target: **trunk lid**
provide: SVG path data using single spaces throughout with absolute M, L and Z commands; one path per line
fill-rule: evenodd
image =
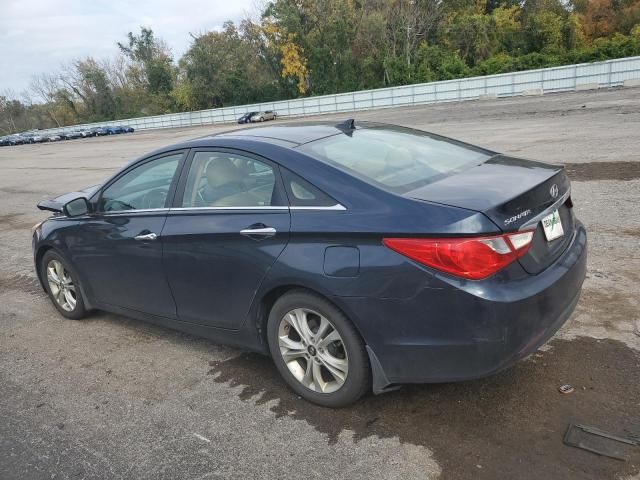
M 483 163 L 420 188 L 407 193 L 407 197 L 469 209 L 483 213 L 505 232 L 536 229 L 529 252 L 519 259 L 526 272 L 534 274 L 540 272 L 554 261 L 568 245 L 573 234 L 575 221 L 570 198 L 570 183 L 562 167 L 501 155 L 497 155 Z M 551 241 L 547 241 L 541 219 L 557 209 L 564 232 L 563 236 Z

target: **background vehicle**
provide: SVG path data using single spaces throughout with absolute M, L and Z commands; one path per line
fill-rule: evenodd
M 108 133 L 105 127 L 92 127 L 90 130 L 94 136 L 103 136 L 108 134 Z
M 9 145 L 21 145 L 27 143 L 28 143 L 27 139 L 23 136 L 19 134 L 13 134 L 8 137 L 8 141 Z
M 271 110 L 266 110 L 268 111 L 254 113 L 250 118 L 251 123 L 252 122 L 261 122 L 269 120 L 275 120 L 277 116 L 276 112 Z
M 78 130 L 73 130 L 65 133 L 65 139 L 70 140 L 81 138 L 82 136 L 81 132 Z
M 132 133 L 134 132 L 134 128 L 130 126 L 123 126 L 124 133 Z
M 57 213 L 34 229 L 34 258 L 39 278 L 61 315 L 78 319 L 93 307 L 123 314 L 270 354 L 285 381 L 296 393 L 313 402 L 330 407 L 346 406 L 370 390 L 379 393 L 403 383 L 446 382 L 482 377 L 508 367 L 546 342 L 568 318 L 577 303 L 586 271 L 586 231 L 574 215 L 568 179 L 562 167 L 518 159 L 428 133 L 395 126 L 348 121 L 337 125 L 327 122 L 237 130 L 164 148 L 127 166 L 104 184 L 39 203 L 39 208 Z
M 79 133 L 82 138 L 86 138 L 89 137 L 94 136 L 92 131 L 91 130 L 86 128 L 81 128 L 83 129 L 78 130 Z
M 47 141 L 52 142 L 58 141 L 62 140 L 62 137 L 60 135 L 56 134 L 51 134 L 47 136 Z
M 260 112 L 247 112 L 238 119 L 238 124 L 242 124 L 249 123 L 251 120 L 252 116 L 253 116 L 259 113 Z

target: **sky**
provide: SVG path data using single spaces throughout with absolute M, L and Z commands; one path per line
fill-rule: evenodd
M 259 0 L 98 0 L 0 0 L 0 96 L 10 90 L 17 97 L 28 88 L 33 75 L 60 70 L 60 65 L 87 56 L 98 58 L 114 57 L 118 53 L 117 41 L 125 42 L 128 31 L 139 32 L 139 26 L 151 27 L 158 37 L 164 39 L 172 50 L 175 59 L 179 58 L 188 48 L 191 38 L 189 34 L 220 29 L 225 20 L 239 21 L 248 14 L 254 16 L 258 10 Z

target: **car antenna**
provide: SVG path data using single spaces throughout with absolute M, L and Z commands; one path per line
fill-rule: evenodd
M 351 136 L 356 127 L 355 124 L 355 120 L 353 119 L 349 119 L 345 121 L 337 124 L 336 123 L 335 127 L 340 130 L 344 133 L 350 136 Z

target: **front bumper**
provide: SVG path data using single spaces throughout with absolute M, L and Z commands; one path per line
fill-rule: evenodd
M 565 251 L 553 264 L 537 275 L 512 275 L 508 278 L 494 278 L 476 282 L 454 280 L 437 275 L 432 284 L 411 298 L 401 299 L 342 298 L 347 308 L 359 319 L 358 324 L 367 344 L 374 374 L 374 390 L 379 392 L 394 384 L 444 382 L 464 380 L 487 376 L 506 368 L 538 349 L 566 322 L 577 304 L 586 272 L 586 230 L 578 222 L 571 242 Z M 512 269 L 522 269 L 517 263 Z

